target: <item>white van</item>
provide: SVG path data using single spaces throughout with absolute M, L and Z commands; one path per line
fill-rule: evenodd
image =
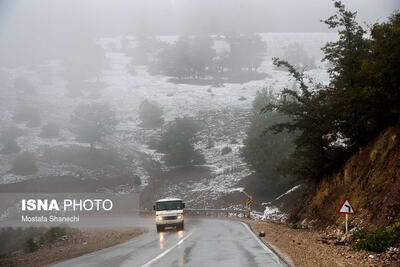
M 185 203 L 183 203 L 181 199 L 175 198 L 167 198 L 161 199 L 156 201 L 155 206 L 154 204 L 152 209 L 156 211 L 156 222 L 157 232 L 161 232 L 167 227 L 176 227 L 177 230 L 184 230 L 184 221 L 183 210 L 185 207 Z

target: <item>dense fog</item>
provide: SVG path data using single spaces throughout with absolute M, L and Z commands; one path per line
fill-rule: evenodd
M 285 60 L 316 83 L 315 91 L 330 83 L 330 61 L 322 61 L 324 54 L 321 48 L 338 39 L 338 32 L 320 21 L 336 13 L 333 1 L 199 0 L 144 0 L 140 1 L 118 0 L 109 1 L 103 0 L 37 0 L 1 0 L 0 5 L 0 191 L 7 192 L 26 190 L 86 192 L 145 192 L 143 201 L 148 204 L 156 198 L 173 195 L 186 198 L 189 205 L 201 205 L 206 200 L 214 206 L 243 206 L 243 202 L 226 204 L 222 199 L 227 194 L 239 192 L 251 184 L 255 194 L 259 194 L 263 200 L 272 200 L 299 185 L 294 176 L 284 180 L 277 170 L 278 162 L 293 151 L 295 133 L 263 135 L 264 130 L 274 122 L 285 122 L 288 118 L 274 111 L 267 115 L 259 115 L 266 105 L 278 102 L 283 88 L 298 90 L 298 82 L 289 74 L 287 66 L 273 61 L 275 57 Z M 345 2 L 346 8 L 359 12 L 356 21 L 367 31 L 372 24 L 384 22 L 400 5 L 397 0 L 351 0 Z M 345 148 L 347 139 L 336 132 L 327 145 Z
M 63 49 L 85 37 L 92 36 L 100 37 L 139 34 L 164 35 L 189 34 L 213 34 L 259 32 L 328 32 L 327 27 L 318 21 L 331 15 L 334 11 L 332 2 L 315 0 L 305 1 L 288 0 L 282 1 L 248 0 L 208 0 L 204 1 L 190 0 L 159 0 L 141 1 L 117 0 L 113 1 L 101 0 L 65 0 L 61 1 L 41 0 L 37 1 L 21 0 L 12 1 L 2 0 L 0 4 L 0 23 L 1 45 L 0 58 L 3 63 L 16 61 L 20 62 L 35 58 L 50 58 L 63 53 Z M 389 14 L 400 7 L 399 1 L 393 0 L 377 1 L 371 0 L 344 1 L 350 9 L 359 11 L 358 21 L 372 23 L 381 21 Z

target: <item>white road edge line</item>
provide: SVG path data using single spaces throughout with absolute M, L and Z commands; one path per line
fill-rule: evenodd
M 256 240 L 260 245 L 267 253 L 272 254 L 274 258 L 275 258 L 277 263 L 282 266 L 280 261 L 279 257 L 260 240 L 250 228 L 246 223 L 240 222 L 251 234 Z
M 178 242 L 174 245 L 166 250 L 162 253 L 148 262 L 142 265 L 142 267 L 147 267 L 149 266 L 167 254 L 174 249 L 174 248 L 183 243 L 184 239 L 185 240 L 192 235 L 195 230 L 195 229 L 192 231 L 183 238 Z

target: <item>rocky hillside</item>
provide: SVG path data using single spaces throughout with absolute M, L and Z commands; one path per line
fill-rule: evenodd
M 338 210 L 345 198 L 348 198 L 356 211 L 356 215 L 349 215 L 350 229 L 355 226 L 384 226 L 389 225 L 400 218 L 400 123 L 395 126 L 388 128 L 377 137 L 351 157 L 338 172 L 326 178 L 296 206 L 296 208 L 292 211 L 291 220 L 300 223 L 318 226 L 331 225 L 344 226 L 345 216 L 338 214 Z

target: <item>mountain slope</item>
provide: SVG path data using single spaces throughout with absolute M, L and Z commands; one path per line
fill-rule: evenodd
M 327 177 L 295 207 L 291 215 L 291 220 L 319 226 L 336 224 L 343 226 L 345 216 L 338 214 L 338 210 L 345 198 L 348 198 L 356 211 L 356 215 L 349 215 L 350 226 L 365 226 L 370 225 L 383 226 L 391 224 L 400 217 L 400 122 L 396 126 L 390 127 L 383 131 L 379 136 L 363 147 L 347 161 L 339 171 L 332 175 Z

